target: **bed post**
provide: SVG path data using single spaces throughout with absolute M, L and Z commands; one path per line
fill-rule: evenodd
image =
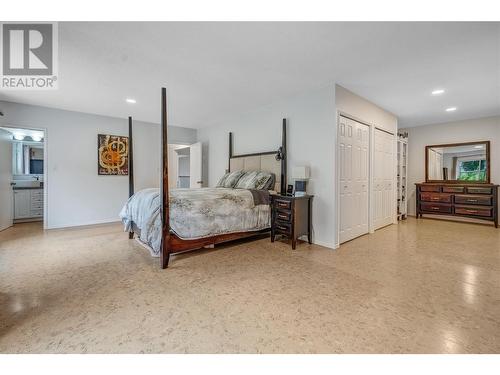
M 282 155 L 281 164 L 281 194 L 284 195 L 286 194 L 287 186 L 287 159 L 286 136 L 286 120 L 287 119 L 283 118 L 282 123 L 282 142 L 281 151 Z
M 230 165 L 231 159 L 233 156 L 233 136 L 232 132 L 229 132 L 229 152 L 228 167 L 227 172 L 230 172 Z
M 166 88 L 162 88 L 161 95 L 161 144 L 162 156 L 161 160 L 162 172 L 160 188 L 161 194 L 160 204 L 162 228 L 162 235 L 160 253 L 161 268 L 164 269 L 168 267 L 170 252 L 170 236 L 169 213 L 168 166 L 168 143 L 167 130 L 168 132 L 167 123 L 167 103 Z
M 134 193 L 134 185 L 133 162 L 133 141 L 132 122 L 132 118 L 130 115 L 128 118 L 128 126 L 129 138 L 128 142 L 129 152 L 129 157 L 128 159 L 129 163 L 128 167 L 129 179 L 129 199 Z M 134 235 L 134 232 L 132 228 L 129 231 L 129 239 L 133 239 Z

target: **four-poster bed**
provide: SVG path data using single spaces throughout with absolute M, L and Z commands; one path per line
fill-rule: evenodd
M 209 188 L 193 189 L 174 189 L 171 193 L 168 188 L 168 136 L 167 113 L 167 99 L 166 88 L 161 89 L 161 173 L 159 199 L 159 216 L 161 220 L 161 228 L 159 250 L 160 264 L 163 269 L 168 267 L 170 255 L 214 245 L 230 241 L 258 235 L 270 231 L 270 218 L 264 214 L 270 214 L 269 201 L 257 197 L 262 195 L 252 190 L 243 188 L 229 189 Z M 199 204 L 199 197 L 205 195 L 219 199 L 221 194 L 226 201 L 236 200 L 243 207 L 246 198 L 247 202 L 253 196 L 255 207 L 251 209 L 247 208 L 242 217 L 248 218 L 249 213 L 255 211 L 256 221 L 260 223 L 240 231 L 234 231 L 222 234 L 220 228 L 209 233 L 195 238 L 188 236 L 180 236 L 179 218 L 174 216 L 180 213 L 179 202 L 187 196 L 192 200 L 182 203 L 186 206 Z M 229 151 L 228 172 L 255 173 L 252 171 L 264 171 L 275 176 L 275 183 L 271 190 L 284 194 L 286 190 L 287 173 L 286 168 L 286 119 L 283 119 L 282 128 L 282 143 L 278 150 L 274 151 L 235 155 L 233 151 L 233 134 L 229 132 Z M 132 117 L 129 117 L 129 201 L 134 200 L 133 150 Z M 140 230 L 134 222 L 134 218 L 129 217 L 127 225 L 130 239 L 134 238 L 134 232 L 140 234 Z M 208 205 L 219 206 L 219 202 L 205 202 L 202 208 L 206 211 Z M 146 196 L 145 201 L 151 206 L 154 199 Z M 145 195 L 151 194 L 154 189 L 144 189 Z M 183 220 L 189 225 L 197 226 L 193 221 Z M 234 219 L 234 207 L 233 212 L 228 214 L 228 219 Z M 170 212 L 173 208 L 172 203 L 176 204 L 177 211 Z M 177 231 L 173 229 L 172 225 L 177 225 Z M 266 225 L 261 225 L 265 217 Z M 136 212 L 141 210 L 134 208 Z M 214 221 L 213 216 L 209 219 Z M 256 199 L 261 201 L 256 203 Z

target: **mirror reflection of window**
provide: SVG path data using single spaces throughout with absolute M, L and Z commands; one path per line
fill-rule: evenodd
M 486 143 L 477 143 L 477 144 L 441 146 L 428 148 L 428 163 L 427 167 L 429 180 L 459 181 L 480 182 L 486 182 L 488 178 L 487 152 Z
M 457 160 L 458 164 L 457 173 L 456 179 L 463 181 L 482 181 L 486 179 L 486 158 L 462 158 Z

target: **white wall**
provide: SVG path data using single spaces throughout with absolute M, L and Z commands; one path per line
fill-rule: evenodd
M 128 197 L 128 176 L 98 176 L 97 171 L 97 133 L 124 135 L 128 135 L 128 122 L 126 118 L 115 118 L 0 101 L 0 110 L 4 113 L 4 117 L 0 117 L 0 125 L 47 129 L 48 163 L 48 179 L 47 183 L 48 193 L 47 227 L 54 228 L 117 221 L 119 211 Z M 160 139 L 160 127 L 156 124 L 134 121 L 134 169 L 136 190 L 159 185 Z M 196 130 L 177 127 L 169 127 L 169 143 L 189 144 L 196 141 Z
M 335 204 L 334 199 L 335 193 L 334 178 L 336 131 L 335 92 L 333 84 L 331 86 L 285 99 L 254 111 L 224 119 L 208 127 L 198 130 L 198 139 L 204 144 L 204 180 L 213 187 L 228 167 L 228 134 L 231 130 L 234 135 L 234 152 L 238 154 L 276 150 L 281 144 L 281 130 L 282 118 L 287 118 L 288 122 L 288 183 L 292 183 L 290 176 L 293 166 L 306 165 L 310 167 L 311 178 L 308 184 L 308 192 L 315 195 L 313 202 L 313 241 L 318 244 L 333 248 L 336 242 Z
M 485 118 L 468 120 L 441 124 L 434 124 L 409 128 L 403 130 L 409 132 L 409 148 L 408 171 L 409 215 L 415 215 L 415 183 L 425 182 L 425 146 L 430 145 L 439 144 L 469 142 L 491 140 L 491 146 L 490 152 L 491 164 L 490 168 L 491 174 L 491 183 L 500 184 L 500 117 Z

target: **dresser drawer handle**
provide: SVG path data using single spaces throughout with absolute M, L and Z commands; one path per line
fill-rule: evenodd
M 440 208 L 438 207 L 431 207 L 432 210 L 440 210 Z
M 278 206 L 281 207 L 287 208 L 288 207 L 288 203 L 280 203 L 282 202 L 278 203 Z
M 467 202 L 475 203 L 479 201 L 476 199 L 468 199 Z
M 288 228 L 278 225 L 277 224 L 277 228 L 284 231 L 288 230 Z
M 278 216 L 281 220 L 282 219 L 288 220 L 288 216 L 283 214 L 278 214 Z
M 466 212 L 471 213 L 478 213 L 478 211 L 476 210 L 466 210 Z

